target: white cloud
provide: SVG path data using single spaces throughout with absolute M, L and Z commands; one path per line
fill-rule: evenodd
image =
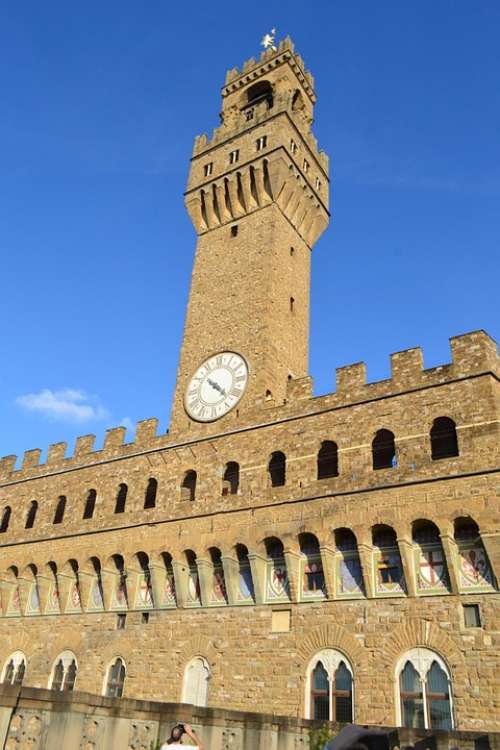
M 37 393 L 23 395 L 16 398 L 16 404 L 29 411 L 39 412 L 48 417 L 64 421 L 80 423 L 90 421 L 108 419 L 109 413 L 99 402 L 98 398 L 79 390 L 67 388 L 55 391 L 44 389 Z

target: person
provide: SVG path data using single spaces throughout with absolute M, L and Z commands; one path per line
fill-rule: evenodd
M 170 737 L 161 745 L 160 750 L 175 750 L 178 748 L 184 748 L 189 747 L 193 750 L 205 750 L 204 746 L 200 739 L 196 735 L 190 724 L 177 724 L 172 728 Z M 194 742 L 194 748 L 192 745 L 188 746 L 182 744 L 181 739 L 184 734 L 185 734 Z

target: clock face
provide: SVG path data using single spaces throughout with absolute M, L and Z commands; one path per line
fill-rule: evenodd
M 215 421 L 229 412 L 239 402 L 245 391 L 248 380 L 248 365 L 242 356 L 234 352 L 226 351 L 214 355 L 201 364 L 190 380 L 185 395 L 185 408 L 190 417 L 196 421 L 205 422 Z

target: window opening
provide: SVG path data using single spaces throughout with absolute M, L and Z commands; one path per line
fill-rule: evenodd
M 230 229 L 231 237 L 234 238 L 238 235 L 238 225 L 232 225 Z
M 95 489 L 89 489 L 84 510 L 83 519 L 90 519 L 93 517 L 96 503 L 97 494 Z
M 154 478 L 150 478 L 146 489 L 144 505 L 144 509 L 154 508 L 156 504 L 156 500 L 158 484 L 157 480 Z
M 7 530 L 9 525 L 11 513 L 11 508 L 8 506 L 4 508 L 4 509 L 2 517 L 2 521 L 0 525 L 0 533 L 5 533 Z
M 286 457 L 284 453 L 280 451 L 272 452 L 268 467 L 271 482 L 271 486 L 275 487 L 280 486 L 284 486 L 286 482 Z
M 260 136 L 256 141 L 256 150 L 259 151 L 263 150 L 267 145 L 267 135 L 263 135 L 265 136 Z
M 127 484 L 121 483 L 119 487 L 116 499 L 115 510 L 115 514 L 122 513 L 125 511 L 128 488 Z
M 125 629 L 126 623 L 126 613 L 119 613 L 117 616 L 116 630 L 121 630 Z
M 54 517 L 53 524 L 59 524 L 63 521 L 66 503 L 66 496 L 60 496 L 58 500 Z
M 458 456 L 459 454 L 457 435 L 455 422 L 451 419 L 447 417 L 438 417 L 434 422 L 430 432 L 431 446 L 431 455 L 433 460 L 437 460 L 450 457 Z
M 229 154 L 229 162 L 230 164 L 234 164 L 238 162 L 239 160 L 239 149 L 238 149 L 231 151 Z
M 122 697 L 123 693 L 126 671 L 124 663 L 121 658 L 117 658 L 113 665 L 109 668 L 106 690 L 106 697 Z
M 193 470 L 188 470 L 185 475 L 181 487 L 181 499 L 184 500 L 194 501 L 196 497 L 197 472 Z
M 213 162 L 211 162 L 204 165 L 204 176 L 207 177 L 211 176 L 213 172 Z
M 239 464 L 236 462 L 230 462 L 226 464 L 223 478 L 222 491 L 222 495 L 225 496 L 232 494 L 237 494 L 239 486 Z
M 303 161 L 303 169 L 304 173 L 307 173 L 309 169 L 309 163 L 305 158 Z
M 26 519 L 25 528 L 29 529 L 33 528 L 38 508 L 38 502 L 34 500 L 31 503 Z
M 332 441 L 323 441 L 317 456 L 317 477 L 319 480 L 338 476 L 338 448 L 336 443 Z
M 482 626 L 481 622 L 480 609 L 479 604 L 463 604 L 464 621 L 465 627 L 474 627 L 478 628 Z
M 390 430 L 382 429 L 376 433 L 372 443 L 372 451 L 373 469 L 376 470 L 388 468 L 393 468 L 397 466 L 395 443 L 394 435 Z
M 292 154 L 296 154 L 298 147 L 296 143 L 292 138 L 290 141 L 290 149 Z
M 273 107 L 273 91 L 271 83 L 265 80 L 256 83 L 249 87 L 246 92 L 247 98 L 246 106 L 257 106 L 261 101 L 266 101 L 268 109 Z

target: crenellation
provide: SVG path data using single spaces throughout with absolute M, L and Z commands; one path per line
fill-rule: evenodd
M 96 437 L 94 434 L 87 434 L 89 435 L 80 436 L 76 438 L 74 451 L 73 458 L 78 459 L 87 455 L 94 452 L 94 448 Z
M 421 348 L 413 348 L 394 353 L 390 355 L 391 363 L 391 369 L 392 379 L 395 385 L 402 386 L 407 386 L 412 385 L 416 382 L 421 379 L 421 375 L 423 368 L 423 353 Z
M 0 478 L 4 479 L 9 477 L 15 470 L 16 465 L 17 461 L 17 455 L 11 454 L 1 458 L 0 461 Z
M 500 377 L 500 359 L 496 342 L 483 330 L 478 330 L 450 338 L 450 343 L 452 354 L 452 360 L 455 373 L 463 376 L 486 370 L 490 370 Z
M 294 403 L 299 401 L 311 399 L 313 394 L 313 379 L 309 376 L 301 378 L 293 378 L 288 381 L 286 395 L 287 402 Z
M 158 423 L 158 418 L 150 418 L 148 419 L 137 422 L 135 433 L 135 440 L 134 442 L 137 447 L 143 447 L 150 444 L 157 437 Z
M 122 426 L 118 427 L 107 429 L 104 440 L 103 449 L 102 449 L 104 453 L 114 452 L 118 449 L 122 447 L 124 443 L 126 432 L 126 428 Z
M 66 454 L 67 446 L 67 442 L 58 442 L 50 445 L 48 449 L 46 465 L 51 466 L 59 463 L 64 461 Z
M 367 385 L 366 366 L 365 362 L 360 362 L 354 364 L 343 366 L 336 369 L 336 395 L 350 399 L 354 396 L 352 395 L 357 395 L 362 388 Z
M 25 451 L 23 457 L 20 469 L 22 471 L 37 467 L 40 465 L 40 459 L 42 451 L 38 448 Z

